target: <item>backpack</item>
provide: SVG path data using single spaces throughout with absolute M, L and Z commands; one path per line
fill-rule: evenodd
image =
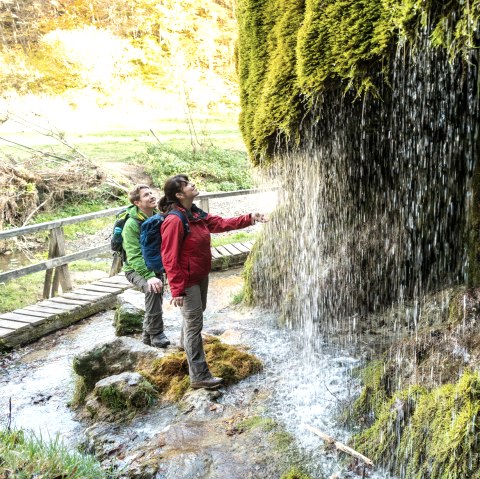
M 116 219 L 114 223 L 111 237 L 110 246 L 114 256 L 122 256 L 122 259 L 125 260 L 125 253 L 123 249 L 123 240 L 122 233 L 124 226 L 126 222 L 130 217 L 127 209 L 126 209 L 117 214 Z M 133 218 L 141 225 L 142 221 L 136 218 Z
M 161 245 L 161 240 L 160 229 L 163 222 L 168 215 L 174 215 L 180 218 L 183 224 L 184 230 L 184 239 L 190 231 L 188 220 L 182 212 L 174 210 L 164 214 L 158 213 L 150 217 L 143 222 L 141 226 L 140 243 L 143 257 L 146 265 L 149 270 L 158 273 L 164 272 L 164 269 L 160 253 Z

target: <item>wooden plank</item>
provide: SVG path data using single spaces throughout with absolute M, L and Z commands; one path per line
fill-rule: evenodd
M 86 304 L 93 302 L 91 301 L 95 301 L 99 298 L 105 297 L 105 295 L 99 296 L 84 295 L 76 291 L 71 293 L 66 293 L 61 296 L 62 298 L 66 298 L 80 301 Z
M 125 276 L 121 276 L 117 275 L 116 276 L 108 277 L 100 279 L 99 281 L 104 283 L 111 284 L 126 284 L 131 285 L 131 283 L 127 280 Z
M 218 246 L 217 248 L 216 246 L 217 251 L 223 255 L 221 256 L 232 256 L 232 254 L 226 249 L 222 246 Z
M 242 252 L 238 250 L 238 249 L 233 246 L 233 244 L 228 244 L 223 246 L 233 255 L 236 256 L 242 254 Z
M 42 297 L 47 298 L 51 296 L 52 292 L 52 282 L 54 270 L 55 269 L 51 268 L 46 270 L 44 282 L 43 293 Z M 51 230 L 49 234 L 49 242 L 48 259 L 51 259 L 57 256 L 57 250 L 56 235 L 54 234 L 54 230 Z
M 62 295 L 63 296 L 59 296 L 51 298 L 50 299 L 49 301 L 73 305 L 83 305 L 89 302 L 88 300 L 82 300 L 69 298 L 65 297 Z
M 73 304 L 66 304 L 57 302 L 49 301 L 44 301 L 38 304 L 38 305 L 43 307 L 44 306 L 50 307 L 55 309 L 59 309 L 61 311 L 70 311 L 77 308 L 81 307 L 81 306 Z
M 131 283 L 125 284 L 127 283 L 111 283 L 103 282 L 100 280 L 89 284 L 92 285 L 104 287 L 116 289 L 121 289 L 123 290 L 133 285 L 129 284 Z
M 250 251 L 250 249 L 242 244 L 243 243 L 236 242 L 238 243 L 233 243 L 233 247 L 234 246 L 240 251 L 244 253 L 249 253 Z
M 28 323 L 26 323 L 5 319 L 0 319 L 0 327 L 13 331 L 21 329 L 30 327 Z
M 222 256 L 222 254 L 218 252 L 216 248 L 212 247 L 211 249 L 212 257 L 215 259 L 221 258 Z
M 24 308 L 23 309 L 31 311 L 37 311 L 46 313 L 50 313 L 50 316 L 58 315 L 62 313 L 62 311 L 57 309 L 50 308 L 44 307 L 40 307 L 36 305 L 32 305 Z
M 111 293 L 100 292 L 98 291 L 92 291 L 81 288 L 82 289 L 77 289 L 72 292 L 73 293 L 81 294 L 85 296 L 91 297 L 93 299 L 103 297 Z
M 83 285 L 82 288 L 83 289 L 87 291 L 99 292 L 108 293 L 116 293 L 121 291 L 121 289 L 119 288 L 103 286 L 93 285 L 87 284 L 89 285 Z
M 0 328 L 0 337 L 9 335 L 10 334 L 15 330 L 13 330 L 1 327 Z
M 243 244 L 243 245 L 249 248 L 250 251 L 253 246 L 254 242 L 252 241 L 246 241 L 241 243 Z
M 0 240 L 3 240 L 12 237 L 22 236 L 40 231 L 49 230 L 71 224 L 87 221 L 98 218 L 106 217 L 115 215 L 125 210 L 125 207 L 117 207 L 109 209 L 77 216 L 41 223 L 24 227 L 16 228 L 0 232 Z
M 12 312 L 22 314 L 39 318 L 47 318 L 51 316 L 51 313 L 36 311 L 24 309 L 22 308 L 23 309 L 18 309 Z
M 35 317 L 33 316 L 29 316 L 15 312 L 8 312 L 10 313 L 5 313 L 1 315 L 0 314 L 0 319 L 7 319 L 18 322 L 22 323 L 29 324 L 37 322 L 40 322 L 44 320 L 44 318 Z

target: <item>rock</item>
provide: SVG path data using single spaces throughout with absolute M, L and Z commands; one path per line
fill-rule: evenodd
M 143 293 L 127 290 L 126 292 L 117 296 L 117 306 L 114 318 L 114 324 L 117 337 L 137 333 L 142 331 L 142 326 L 145 312 L 144 307 L 140 307 L 138 295 L 142 296 L 141 300 L 143 303 L 144 297 Z
M 137 369 L 144 363 L 149 363 L 158 358 L 162 357 L 164 353 L 160 350 L 143 344 L 142 342 L 132 338 L 125 337 L 121 337 L 113 341 L 94 348 L 74 358 L 73 363 L 73 368 L 76 374 L 83 378 L 87 391 L 92 390 L 95 384 L 101 379 L 127 371 L 133 371 Z
M 141 374 L 134 372 L 123 372 L 123 373 L 105 378 L 96 383 L 93 393 L 103 405 L 110 409 L 121 411 L 126 411 L 134 409 L 140 409 L 150 405 L 155 401 L 157 395 L 154 388 Z
M 199 389 L 197 390 L 190 390 L 182 397 L 181 408 L 185 414 L 189 414 L 189 418 L 193 416 L 196 419 L 207 419 L 210 417 L 218 416 L 219 412 L 223 411 L 223 406 L 219 407 L 216 401 L 219 398 L 224 394 L 221 390 L 215 390 Z

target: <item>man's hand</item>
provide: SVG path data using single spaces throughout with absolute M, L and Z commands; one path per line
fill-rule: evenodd
M 172 304 L 176 307 L 182 307 L 184 302 L 184 297 L 182 296 L 178 297 L 173 297 L 170 302 L 170 304 Z
M 163 285 L 162 281 L 158 278 L 154 277 L 147 280 L 149 291 L 150 292 L 157 293 L 161 293 Z

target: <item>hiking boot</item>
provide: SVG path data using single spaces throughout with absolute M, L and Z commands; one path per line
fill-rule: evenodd
M 142 333 L 142 342 L 146 345 L 151 346 L 151 343 L 150 334 L 149 334 L 144 331 Z
M 171 344 L 166 335 L 162 332 L 155 335 L 150 335 L 150 338 L 151 346 L 159 348 L 165 348 L 169 345 Z
M 192 389 L 198 389 L 202 388 L 209 389 L 215 389 L 221 386 L 222 382 L 223 382 L 223 378 L 217 377 L 213 377 L 208 379 L 191 383 L 191 385 L 190 385 Z

